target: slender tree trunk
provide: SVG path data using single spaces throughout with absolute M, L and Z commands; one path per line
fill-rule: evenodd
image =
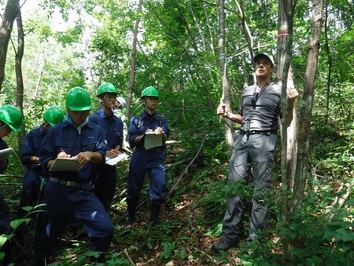
M 219 58 L 220 70 L 222 78 L 222 95 L 221 102 L 225 104 L 230 111 L 232 103 L 231 99 L 231 95 L 228 78 L 227 73 L 227 61 L 225 43 L 225 11 L 224 0 L 219 0 L 218 5 L 219 30 L 219 39 L 218 43 L 219 51 Z M 232 131 L 232 123 L 229 119 L 225 119 L 225 134 L 226 142 L 230 150 L 232 149 L 234 141 Z
M 40 68 L 39 74 L 36 85 L 34 94 L 33 96 L 35 100 L 38 97 L 40 88 L 41 81 L 44 73 L 46 60 L 46 52 L 44 55 L 43 61 Z
M 331 90 L 331 86 L 332 66 L 332 58 L 329 46 L 328 26 L 328 7 L 326 2 L 325 13 L 325 21 L 324 25 L 325 35 L 324 33 L 325 41 L 325 49 L 327 57 L 328 63 L 328 69 L 327 82 L 326 101 L 326 109 L 325 120 L 325 124 L 328 125 L 329 113 L 329 98 Z
M 136 58 L 137 44 L 137 37 L 139 29 L 140 17 L 138 16 L 135 22 L 135 23 L 132 48 L 131 60 L 130 77 L 128 95 L 126 101 L 127 99 L 126 112 L 126 116 L 130 121 L 130 109 L 132 97 L 134 91 L 135 71 Z M 138 13 L 141 13 L 142 7 L 142 0 L 139 0 L 138 9 Z
M 293 120 L 290 126 L 288 128 L 287 121 L 288 114 L 287 105 L 287 91 L 294 88 L 293 78 L 291 65 L 292 55 L 293 26 L 294 6 L 293 0 L 279 0 L 278 3 L 279 7 L 278 18 L 278 32 L 277 59 L 278 57 L 276 75 L 278 80 L 281 79 L 282 91 L 282 112 L 281 135 L 281 162 L 282 190 L 281 220 L 283 228 L 287 230 L 289 225 L 288 221 L 291 220 L 291 214 L 289 211 L 290 202 L 289 197 L 292 193 L 291 189 L 293 185 L 294 176 L 296 168 L 296 154 L 297 150 L 296 135 L 296 115 L 293 115 Z M 283 234 L 282 242 L 285 258 L 288 259 L 292 257 L 293 248 L 288 237 L 288 234 Z M 296 114 L 295 106 L 293 112 Z
M 19 11 L 19 0 L 8 0 L 5 9 L 2 22 L 0 28 L 0 93 L 2 90 L 2 85 L 4 80 L 5 74 L 5 70 L 7 51 L 10 38 L 13 27 L 14 22 Z
M 24 86 L 22 70 L 22 60 L 24 53 L 24 34 L 22 20 L 21 11 L 19 5 L 18 6 L 17 26 L 18 34 L 18 45 L 17 52 L 15 56 L 16 81 L 17 85 L 17 93 L 16 104 L 23 113 L 23 100 Z M 25 136 L 25 130 L 23 122 L 21 126 L 22 129 L 20 134 L 19 135 L 19 149 L 17 150 L 21 151 L 23 145 L 23 141 Z
M 254 41 L 251 33 L 247 23 L 245 13 L 242 5 L 240 5 L 239 1 L 235 0 L 235 2 L 237 10 L 236 12 L 238 13 L 241 20 L 241 26 L 239 30 L 244 32 L 243 33 L 245 34 L 248 48 L 248 49 L 252 59 L 254 56 L 253 49 L 254 51 Z M 249 85 L 248 80 L 248 73 L 245 55 L 243 52 L 241 55 L 241 62 L 242 66 L 244 83 L 243 87 L 245 88 Z
M 298 164 L 296 171 L 296 181 L 294 187 L 294 199 L 297 199 L 293 203 L 293 208 L 296 209 L 300 208 L 302 203 L 307 177 L 308 171 L 308 162 L 309 140 L 311 125 L 311 120 L 314 92 L 314 86 L 318 62 L 318 57 L 320 46 L 320 41 L 323 18 L 323 0 L 315 0 L 312 4 L 311 33 L 308 54 L 308 58 L 305 75 L 305 82 L 303 95 L 301 105 L 299 125 L 298 144 L 298 158 L 297 162 Z
M 298 141 L 295 173 L 292 192 L 289 188 L 288 181 L 290 172 L 286 158 L 287 154 L 282 151 L 282 211 L 282 222 L 285 230 L 289 230 L 288 225 L 292 223 L 292 217 L 301 209 L 308 173 L 308 158 L 309 142 L 311 117 L 314 93 L 314 85 L 318 62 L 318 56 L 320 45 L 320 41 L 323 13 L 323 0 L 314 0 L 312 6 L 312 19 L 311 32 L 307 65 L 305 76 L 305 82 L 301 105 L 298 135 Z M 297 238 L 290 239 L 286 231 L 282 240 L 285 260 L 292 261 L 293 250 L 297 245 L 301 244 L 301 240 Z M 289 56 L 286 54 L 285 65 L 290 65 Z M 282 133 L 287 134 L 284 120 L 283 125 Z M 284 72 L 286 71 L 284 67 L 282 81 L 286 81 Z M 288 24 L 288 36 L 290 36 L 290 27 Z M 284 6 L 290 2 L 283 1 Z M 286 88 L 283 83 L 283 94 Z M 285 139 L 281 145 L 286 145 Z M 284 105 L 283 98 L 282 99 L 282 107 Z
M 254 43 L 253 38 L 247 23 L 244 11 L 243 6 L 241 6 L 238 0 L 235 0 L 237 11 L 239 14 L 241 21 L 242 28 L 244 31 L 246 37 L 248 48 L 252 58 L 254 57 L 253 53 Z

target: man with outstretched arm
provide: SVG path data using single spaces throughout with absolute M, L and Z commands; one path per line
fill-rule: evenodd
M 217 109 L 217 114 L 229 119 L 234 122 L 241 124 L 240 134 L 236 137 L 232 154 L 230 160 L 230 170 L 228 178 L 228 182 L 236 182 L 248 189 L 247 185 L 250 183 L 249 176 L 249 171 L 252 170 L 253 183 L 252 190 L 252 208 L 250 218 L 250 229 L 247 241 L 251 242 L 255 240 L 260 240 L 260 232 L 266 229 L 266 221 L 269 203 L 269 192 L 271 188 L 272 171 L 277 142 L 277 132 L 279 128 L 279 119 L 281 116 L 281 86 L 271 82 L 271 76 L 275 69 L 274 63 L 272 57 L 264 53 L 259 53 L 254 58 L 254 70 L 257 83 L 244 89 L 241 99 L 237 115 L 232 113 L 222 103 Z M 235 194 L 227 200 L 227 209 L 224 216 L 223 222 L 222 235 L 220 240 L 212 245 L 212 250 L 216 251 L 225 250 L 237 245 L 239 240 L 241 219 L 244 209 L 244 198 L 239 191 L 235 191 Z M 289 125 L 292 119 L 292 110 L 294 102 L 298 94 L 296 90 L 292 90 L 288 92 L 288 103 L 289 115 L 287 119 Z

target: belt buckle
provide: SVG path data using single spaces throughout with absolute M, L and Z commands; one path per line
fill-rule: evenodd
M 67 181 L 66 185 L 69 186 L 74 187 L 75 186 L 75 182 L 73 181 Z

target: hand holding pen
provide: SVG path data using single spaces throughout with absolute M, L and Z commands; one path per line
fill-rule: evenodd
M 71 155 L 66 153 L 66 152 L 63 148 L 59 148 L 61 149 L 61 151 L 57 156 L 57 158 L 70 158 L 71 156 Z

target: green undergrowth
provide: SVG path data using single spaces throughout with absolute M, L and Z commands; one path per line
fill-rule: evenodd
M 162 226 L 153 226 L 148 223 L 150 212 L 150 199 L 148 194 L 149 182 L 147 177 L 142 191 L 137 216 L 137 222 L 131 226 L 126 223 L 127 210 L 125 200 L 129 160 L 118 166 L 118 184 L 113 205 L 109 213 L 115 226 L 114 237 L 104 265 L 164 265 L 172 261 L 176 265 L 338 265 L 352 265 L 354 250 L 354 235 L 353 226 L 354 204 L 352 195 L 353 179 L 353 171 L 351 167 L 351 151 L 353 147 L 353 136 L 351 127 L 344 133 L 339 133 L 333 128 L 325 134 L 322 130 L 312 142 L 317 143 L 312 149 L 310 165 L 311 174 L 306 189 L 302 207 L 295 215 L 287 228 L 282 227 L 280 221 L 281 201 L 279 195 L 278 166 L 274 174 L 274 187 L 267 231 L 263 235 L 264 242 L 247 244 L 246 239 L 249 226 L 248 215 L 250 205 L 246 203 L 246 212 L 242 226 L 244 233 L 241 237 L 239 246 L 224 252 L 215 253 L 210 250 L 211 244 L 219 238 L 222 228 L 222 220 L 226 206 L 226 199 L 235 192 L 243 194 L 246 199 L 250 199 L 251 195 L 248 189 L 236 184 L 231 185 L 226 182 L 228 171 L 230 154 L 223 139 L 221 125 L 220 132 L 213 132 L 193 134 L 182 134 L 181 140 L 183 144 L 170 145 L 166 162 L 167 184 L 169 196 L 162 208 L 161 217 L 165 222 Z M 90 251 L 90 243 L 85 234 L 82 239 L 73 239 L 71 229 L 67 228 L 54 252 L 55 256 L 54 265 L 89 265 L 92 257 L 97 257 L 99 253 Z M 8 176 L 3 184 L 2 190 L 14 216 L 19 197 L 20 181 L 17 177 Z M 28 223 L 28 237 L 23 249 L 16 248 L 15 265 L 30 265 L 33 261 L 33 239 L 34 229 Z M 284 262 L 282 236 L 286 234 L 294 241 L 292 260 Z M 11 164 L 16 165 L 13 157 Z

